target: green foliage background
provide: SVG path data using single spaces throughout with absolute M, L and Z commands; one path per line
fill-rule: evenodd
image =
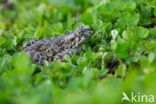
M 62 104 L 121 104 L 122 92 L 127 93 L 130 97 L 131 92 L 149 95 L 151 94 L 156 96 L 156 20 L 156 0 L 12 0 L 11 3 L 4 3 L 4 0 L 0 0 L 0 104 L 45 104 L 49 103 Z M 51 63 L 46 62 L 44 67 L 40 68 L 33 64 L 28 56 L 22 52 L 22 45 L 26 42 L 35 38 L 40 39 L 48 37 L 58 36 L 74 29 L 80 25 L 85 25 L 91 27 L 95 33 L 83 44 L 83 50 L 79 56 L 74 56 L 71 58 L 67 56 L 64 58 L 68 61 L 65 64 L 58 61 Z M 125 101 L 124 103 L 130 103 Z

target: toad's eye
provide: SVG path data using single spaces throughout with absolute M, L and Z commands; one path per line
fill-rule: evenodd
M 81 35 L 85 34 L 85 30 L 83 29 L 82 29 L 77 32 Z
M 87 27 L 79 26 L 81 27 L 78 27 L 76 31 L 77 31 L 77 33 L 81 36 L 83 36 L 87 38 L 89 36 L 93 34 L 91 33 L 93 33 L 91 29 Z

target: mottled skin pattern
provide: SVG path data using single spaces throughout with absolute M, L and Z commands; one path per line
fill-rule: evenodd
M 46 60 L 50 62 L 54 61 L 55 60 L 65 61 L 64 59 L 64 55 L 68 54 L 70 56 L 80 53 L 81 49 L 81 45 L 88 37 L 92 35 L 92 30 L 89 28 L 83 26 L 79 26 L 75 31 L 69 32 L 64 35 L 57 37 L 47 38 L 39 40 L 35 39 L 30 41 L 27 43 L 23 45 L 24 51 L 25 52 L 32 58 L 33 63 L 37 64 L 41 66 L 43 66 L 43 65 Z

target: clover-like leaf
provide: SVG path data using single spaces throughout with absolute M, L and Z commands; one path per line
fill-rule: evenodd
M 149 30 L 145 28 L 140 26 L 141 27 L 136 27 L 135 29 L 137 37 L 138 36 L 141 38 L 146 38 L 148 36 L 149 32 Z
M 130 45 L 127 41 L 121 40 L 119 41 L 118 41 L 116 49 L 116 54 L 117 54 L 119 58 L 124 59 L 128 58 L 130 54 L 130 49 L 129 51 Z

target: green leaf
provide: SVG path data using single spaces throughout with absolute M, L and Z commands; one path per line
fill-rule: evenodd
M 132 1 L 128 1 L 130 2 L 127 2 L 127 9 L 134 10 L 136 7 L 136 3 Z
M 55 24 L 52 26 L 53 33 L 56 35 L 61 35 L 63 32 L 63 24 L 59 22 Z
M 84 77 L 83 75 L 83 86 L 86 87 L 88 86 L 90 82 L 93 77 L 93 70 L 92 70 L 88 68 L 85 69 L 84 67 L 83 73 Z
M 127 41 L 121 40 L 119 41 L 118 41 L 116 49 L 116 53 L 119 58 L 124 59 L 128 58 L 130 53 L 129 47 L 130 49 L 130 45 Z
M 155 54 L 154 53 L 150 53 L 148 57 L 148 62 L 151 63 L 153 62 L 155 58 Z
M 128 40 L 128 35 L 126 30 L 124 31 L 123 31 L 122 35 L 123 39 Z
M 70 56 L 66 54 L 64 57 L 64 58 L 67 62 L 71 63 L 71 61 Z
M 152 28 L 151 31 L 152 36 L 156 37 L 156 27 L 154 28 Z
M 117 70 L 115 70 L 115 73 L 118 77 L 118 75 L 122 77 L 124 77 L 126 74 L 126 65 L 124 64 L 120 64 Z
M 90 61 L 94 59 L 94 56 L 92 52 L 88 51 L 85 53 L 85 57 Z
M 8 50 L 10 50 L 14 48 L 14 39 L 9 39 L 7 40 L 6 41 L 6 45 Z
M 2 35 L 3 31 L 3 29 L 0 29 L 0 37 Z
M 93 23 L 93 18 L 91 14 L 87 12 L 83 13 L 80 17 L 80 20 L 86 24 L 87 25 L 92 25 Z
M 30 59 L 27 54 L 20 53 L 16 53 L 14 56 L 14 62 L 13 60 L 14 64 L 13 62 L 14 66 L 18 72 L 24 73 L 27 74 L 25 73 L 30 73 L 29 69 L 28 71 L 29 67 L 30 63 L 31 63 Z
M 96 22 L 96 24 L 93 24 L 93 26 L 94 30 L 98 30 L 102 28 L 103 24 L 104 24 L 102 20 L 97 19 Z
M 89 0 L 94 4 L 99 4 L 101 1 L 102 0 Z
M 58 0 L 60 1 L 56 0 L 47 0 L 48 2 L 57 6 L 75 6 L 75 4 L 73 0 Z
M 36 39 L 38 39 L 42 36 L 41 35 L 37 30 L 34 35 Z
M 117 45 L 117 41 L 113 40 L 111 40 L 111 49 L 114 50 L 115 50 Z
M 156 1 L 154 0 L 150 0 L 145 3 L 148 3 L 151 7 L 156 8 Z
M 0 45 L 4 44 L 6 41 L 6 39 L 2 37 L 0 37 Z
M 156 16 L 156 7 L 154 10 L 154 16 Z
M 138 36 L 141 38 L 146 38 L 148 36 L 149 32 L 149 30 L 145 28 L 140 26 L 141 27 L 136 27 L 135 29 L 137 37 Z
M 110 11 L 111 13 L 116 7 L 117 9 L 117 7 L 119 4 L 119 2 L 110 2 L 106 3 L 105 7 L 106 5 L 106 10 Z
M 102 77 L 108 73 L 110 71 L 106 68 L 105 68 L 101 70 L 99 76 Z
M 71 61 L 72 59 L 72 63 L 76 64 L 79 57 L 80 56 L 74 55 L 73 54 Z
M 125 13 L 121 13 L 120 16 L 119 21 L 118 19 L 117 26 L 120 28 L 125 28 L 125 26 L 132 26 L 137 25 L 137 24 L 139 20 L 139 14 L 131 14 L 128 12 L 123 12 Z

